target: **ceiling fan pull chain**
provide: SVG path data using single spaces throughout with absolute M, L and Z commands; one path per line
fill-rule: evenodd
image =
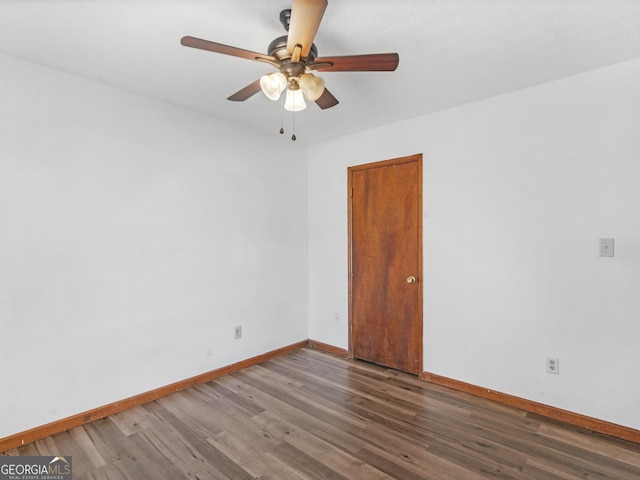
M 292 129 L 293 133 L 291 139 L 292 141 L 296 141 L 295 128 L 295 113 L 296 112 L 292 111 Z
M 284 106 L 284 102 L 282 94 L 280 97 L 280 102 L 281 106 L 280 111 L 280 116 L 281 124 L 279 132 L 281 135 L 284 134 L 283 121 L 284 109 L 283 104 Z

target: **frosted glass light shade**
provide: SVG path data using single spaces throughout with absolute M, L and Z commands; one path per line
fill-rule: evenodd
M 299 79 L 299 84 L 300 88 L 304 93 L 306 97 L 309 101 L 315 101 L 321 96 L 325 89 L 325 82 L 321 77 L 317 77 L 312 74 L 306 73 L 301 75 Z
M 298 89 L 294 90 L 288 89 L 286 95 L 285 103 L 283 108 L 289 111 L 296 112 L 304 110 L 306 107 L 302 90 Z
M 260 81 L 260 85 L 263 92 L 269 99 L 275 101 L 279 100 L 281 93 L 287 86 L 287 78 L 283 73 L 279 72 L 274 73 L 269 75 L 265 75 L 261 77 Z

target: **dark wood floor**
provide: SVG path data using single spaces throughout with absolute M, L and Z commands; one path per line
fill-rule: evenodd
M 5 453 L 12 455 L 72 455 L 74 480 L 213 479 L 343 479 L 347 480 L 418 479 L 640 479 L 640 445 L 554 422 L 522 411 L 418 380 L 416 377 L 366 363 L 346 360 L 311 349 L 303 349 L 107 418 Z

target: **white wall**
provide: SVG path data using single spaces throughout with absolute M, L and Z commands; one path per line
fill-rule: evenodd
M 305 149 L 280 138 L 264 136 L 204 116 L 18 60 L 0 54 L 0 438 L 254 356 L 307 338 L 307 218 Z M 243 325 L 243 338 L 235 341 L 234 325 Z
M 635 344 L 640 332 L 640 223 L 638 219 L 640 164 L 640 61 L 631 62 L 310 147 L 308 172 L 302 147 L 187 111 L 0 55 L 0 438 L 308 338 L 347 348 L 347 267 L 346 166 L 418 153 L 424 153 L 424 212 L 425 370 L 639 429 L 640 386 L 636 380 L 640 351 Z M 616 237 L 616 258 L 596 257 L 597 237 Z M 557 377 L 544 372 L 545 356 L 559 356 L 562 373 Z M 233 341 L 233 326 L 242 324 L 244 338 Z
M 346 168 L 353 165 L 418 153 L 424 154 L 424 370 L 637 429 L 640 425 L 640 384 L 637 380 L 640 357 L 640 103 L 640 59 L 547 84 L 313 146 L 309 155 L 309 304 L 310 338 L 347 349 L 347 233 Z M 615 236 L 615 258 L 597 258 L 597 238 Z M 545 360 L 548 356 L 560 358 L 560 375 L 546 374 Z

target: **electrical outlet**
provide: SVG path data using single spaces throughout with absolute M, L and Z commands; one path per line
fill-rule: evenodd
M 549 358 L 549 356 L 546 360 L 547 369 L 547 373 L 555 374 L 559 374 L 559 359 L 557 358 Z
M 240 339 L 242 336 L 242 326 L 236 326 L 235 329 L 234 335 L 235 335 L 234 339 Z

